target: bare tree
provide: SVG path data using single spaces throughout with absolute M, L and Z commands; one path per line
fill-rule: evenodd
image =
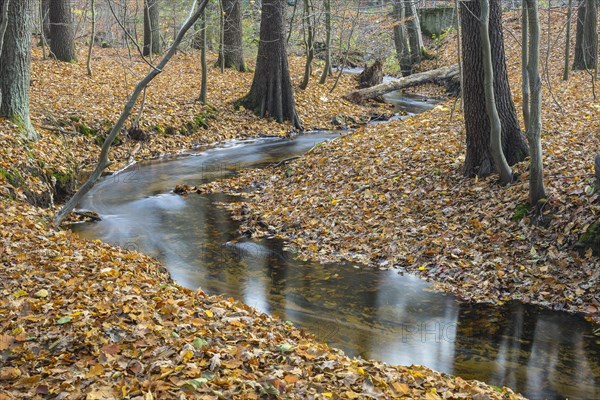
M 93 47 L 95 41 L 96 21 L 95 4 L 95 0 L 90 0 L 91 16 L 91 29 L 90 40 L 88 49 L 87 62 L 86 61 L 87 72 L 89 76 L 92 76 L 92 68 L 91 64 Z
M 160 0 L 144 0 L 144 35 L 143 56 L 150 56 L 153 54 L 159 54 L 161 50 L 160 33 Z
M 528 53 L 527 72 L 531 96 L 528 106 L 528 113 L 529 117 L 526 129 L 526 135 L 528 139 L 530 154 L 529 201 L 531 205 L 537 208 L 540 204 L 540 200 L 544 199 L 546 196 L 543 177 L 543 168 L 541 138 L 542 120 L 541 116 L 542 106 L 541 102 L 542 98 L 542 87 L 539 72 L 539 61 L 540 29 L 537 0 L 524 0 L 523 14 L 526 14 L 523 20 L 527 19 L 529 31 L 528 40 L 522 43 L 523 49 L 528 48 Z M 541 214 L 539 207 L 537 210 Z
M 331 0 L 324 0 L 325 20 L 326 39 L 325 44 L 325 66 L 319 81 L 320 84 L 324 84 L 328 76 L 332 75 L 331 58 L 332 27 L 331 18 Z
M 466 132 L 466 152 L 464 172 L 466 176 L 486 176 L 496 169 L 493 156 L 490 151 L 490 121 L 487 115 L 484 88 L 484 71 L 482 59 L 480 25 L 479 27 L 480 1 L 460 1 L 463 78 L 463 94 L 464 116 Z M 489 38 L 491 46 L 494 77 L 494 95 L 497 110 L 501 120 L 503 153 L 510 166 L 524 159 L 528 152 L 527 142 L 521 132 L 515 107 L 512 99 L 505 59 L 504 44 L 499 0 L 490 0 Z
M 248 70 L 244 61 L 242 21 L 241 0 L 222 0 L 223 11 L 222 38 L 222 43 L 217 64 L 222 65 L 226 68 L 231 68 L 245 73 Z
M 28 140 L 39 140 L 39 135 L 33 127 L 30 120 L 29 99 L 31 52 L 31 32 L 33 25 L 33 17 L 35 4 L 35 0 L 22 0 L 16 1 L 0 0 L 0 10 L 7 13 L 6 26 L 3 41 L 2 52 L 0 56 L 0 93 L 1 97 L 0 116 L 9 119 L 17 125 L 22 136 Z
M 571 31 L 572 9 L 572 0 L 568 0 L 567 18 L 566 33 L 565 46 L 564 61 L 563 76 L 563 80 L 567 81 L 569 78 L 569 69 L 570 71 L 569 62 L 570 55 L 571 35 Z
M 139 97 L 145 90 L 148 85 L 157 75 L 163 71 L 165 67 L 173 56 L 186 33 L 201 16 L 207 4 L 208 0 L 200 0 L 199 6 L 190 15 L 178 32 L 173 43 L 156 67 L 150 69 L 146 76 L 138 82 L 123 109 L 117 121 L 104 141 L 100 154 L 98 164 L 88 179 L 79 189 L 75 194 L 59 211 L 56 215 L 53 221 L 55 227 L 58 227 L 64 219 L 77 205 L 88 191 L 92 188 L 104 169 L 108 167 L 111 163 L 108 159 L 108 155 L 111 145 L 123 127 Z
M 50 24 L 50 50 L 57 60 L 68 62 L 72 62 L 76 60 L 74 37 L 73 21 L 70 0 L 50 0 L 49 16 Z
M 291 121 L 295 128 L 303 129 L 295 108 L 293 89 L 288 64 L 284 33 L 284 14 L 285 0 L 262 0 L 262 12 L 260 28 L 260 39 L 255 72 L 250 92 L 238 103 L 246 108 L 254 111 L 262 117 L 269 115 L 281 122 L 286 120 Z
M 489 34 L 489 23 L 490 9 L 489 0 L 481 0 L 481 7 L 480 28 L 482 57 L 484 72 L 484 80 L 485 102 L 487 113 L 490 123 L 490 146 L 495 165 L 500 175 L 502 182 L 506 184 L 511 183 L 513 178 L 511 169 L 507 162 L 502 149 L 501 122 L 496 105 L 494 90 L 494 76 L 491 46 Z
M 306 52 L 306 60 L 303 79 L 299 86 L 303 90 L 307 88 L 309 82 L 312 69 L 312 62 L 314 58 L 314 42 L 315 30 L 314 11 L 312 8 L 312 4 L 311 0 L 304 0 L 303 14 L 304 28 L 304 40 Z
M 592 70 L 597 68 L 598 60 L 598 42 L 597 19 L 598 12 L 597 0 L 581 0 L 578 13 L 575 52 L 573 69 L 578 70 Z

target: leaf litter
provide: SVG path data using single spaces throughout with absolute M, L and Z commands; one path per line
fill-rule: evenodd
M 562 47 L 554 42 L 560 37 L 564 16 L 552 13 L 549 25 L 544 23 L 542 49 L 552 89 L 544 84 L 542 142 L 548 199 L 544 209 L 546 225 L 533 225 L 528 210 L 528 160 L 513 167 L 518 179 L 507 187 L 500 186 L 495 176 L 479 179 L 466 179 L 462 173 L 465 150 L 464 123 L 453 99 L 439 104 L 433 110 L 399 121 L 365 127 L 319 146 L 304 156 L 277 167 L 246 171 L 238 177 L 210 183 L 199 188 L 201 192 L 224 191 L 244 197 L 243 201 L 227 205 L 236 219 L 242 222 L 241 233 L 251 236 L 276 236 L 287 241 L 291 249 L 302 257 L 328 262 L 347 260 L 379 268 L 397 268 L 432 281 L 434 288 L 454 293 L 463 300 L 499 304 L 514 300 L 560 310 L 583 313 L 589 321 L 600 323 L 600 259 L 589 249 L 583 252 L 575 247 L 579 238 L 600 216 L 600 193 L 594 177 L 593 156 L 600 153 L 600 100 L 593 98 L 589 73 L 572 71 L 569 82 L 562 81 Z M 510 13 L 504 17 L 508 67 L 516 105 L 520 104 L 519 22 L 518 15 Z M 450 35 L 440 59 L 450 65 L 456 58 L 452 51 L 456 38 Z M 541 20 L 547 21 L 547 10 L 541 10 Z M 552 40 L 549 50 L 547 37 Z
M 467 381 L 419 366 L 390 366 L 381 362 L 347 358 L 343 353 L 315 340 L 314 336 L 235 300 L 180 288 L 157 261 L 140 254 L 96 241 L 84 241 L 69 232 L 50 229 L 53 208 L 44 208 L 69 195 L 84 179 L 99 153 L 98 137 L 109 128 L 132 85 L 145 67 L 135 59 L 130 67 L 124 67 L 117 49 L 95 49 L 94 78 L 85 77 L 85 66 L 42 61 L 36 48 L 32 72 L 32 120 L 42 134 L 42 141 L 26 146 L 18 138 L 14 124 L 0 120 L 0 133 L 3 143 L 0 153 L 0 328 L 0 399 L 29 398 L 117 399 L 194 398 L 338 398 L 521 399 L 508 388 L 497 389 L 476 381 Z M 146 110 L 140 126 L 148 133 L 147 141 L 141 143 L 125 134 L 111 152 L 112 172 L 133 159 L 154 158 L 226 139 L 268 134 L 287 135 L 291 127 L 258 118 L 244 110 L 234 110 L 229 102 L 249 89 L 251 74 L 227 73 L 221 77 L 211 70 L 213 103 L 211 108 L 194 103 L 197 81 L 197 53 L 179 53 L 171 68 L 182 74 L 163 73 L 149 90 Z M 306 92 L 297 91 L 299 112 L 307 127 L 327 127 L 338 113 L 358 121 L 372 109 L 346 103 L 338 98 L 354 85 L 352 77 L 342 77 L 342 90 L 331 96 L 323 86 L 314 85 Z M 200 114 L 207 118 L 209 112 L 217 115 L 208 119 L 208 130 L 187 125 Z M 301 78 L 302 59 L 291 62 L 295 83 Z

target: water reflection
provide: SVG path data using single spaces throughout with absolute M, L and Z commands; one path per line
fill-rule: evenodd
M 600 397 L 600 347 L 590 325 L 578 317 L 514 304 L 501 307 L 461 304 L 451 296 L 428 291 L 426 282 L 413 277 L 400 275 L 395 271 L 361 270 L 350 264 L 324 265 L 294 260 L 292 255 L 283 251 L 281 243 L 270 239 L 257 242 L 237 241 L 235 224 L 226 212 L 216 207 L 216 203 L 229 200 L 222 195 L 180 197 L 169 192 L 178 183 L 195 184 L 231 174 L 240 166 L 270 162 L 297 154 L 334 135 L 323 134 L 318 136 L 302 137 L 292 142 L 269 139 L 205 152 L 197 156 L 143 164 L 116 177 L 103 179 L 85 198 L 81 207 L 96 210 L 105 219 L 99 223 L 77 225 L 74 230 L 83 236 L 138 249 L 161 260 L 169 269 L 174 279 L 188 288 L 201 288 L 209 293 L 231 296 L 265 312 L 279 316 L 311 331 L 320 339 L 345 350 L 348 354 L 383 360 L 393 364 L 421 364 L 437 370 L 502 386 L 507 385 L 534 399 L 551 398 L 591 399 Z

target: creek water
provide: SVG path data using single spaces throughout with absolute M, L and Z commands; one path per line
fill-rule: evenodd
M 318 339 L 344 350 L 348 355 L 380 360 L 393 364 L 418 364 L 468 379 L 476 379 L 498 386 L 508 386 L 532 399 L 600 399 L 600 337 L 594 335 L 594 327 L 579 316 L 514 303 L 501 306 L 477 305 L 460 302 L 453 296 L 430 291 L 426 282 L 395 270 L 382 271 L 358 267 L 352 263 L 324 264 L 296 260 L 276 239 L 240 240 L 236 233 L 238 226 L 217 203 L 231 201 L 226 195 L 190 195 L 183 197 L 171 193 L 174 186 L 180 183 L 196 185 L 232 175 L 241 168 L 264 166 L 305 152 L 320 142 L 338 137 L 338 132 L 315 132 L 291 140 L 272 138 L 229 142 L 219 147 L 166 159 L 140 163 L 115 175 L 103 178 L 85 197 L 79 207 L 97 211 L 104 219 L 98 222 L 75 224 L 72 229 L 85 238 L 96 239 L 141 251 L 158 259 L 168 268 L 174 280 L 185 287 L 233 297 L 269 314 L 276 315 L 314 333 Z M 428 103 L 419 98 L 407 98 L 408 102 Z

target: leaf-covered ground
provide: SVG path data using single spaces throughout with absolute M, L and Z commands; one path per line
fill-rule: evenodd
M 111 399 L 216 398 L 349 398 L 407 398 L 446 399 L 477 398 L 486 399 L 519 398 L 507 389 L 502 393 L 480 383 L 444 375 L 422 367 L 389 366 L 383 363 L 349 358 L 289 324 L 261 313 L 239 302 L 181 288 L 172 282 L 160 264 L 145 256 L 97 242 L 81 241 L 69 232 L 49 229 L 50 212 L 22 203 L 0 199 L 0 262 L 0 399 L 27 398 Z
M 542 11 L 543 30 L 542 57 L 544 65 L 543 145 L 548 201 L 544 208 L 547 225 L 533 226 L 527 211 L 528 193 L 528 161 L 514 166 L 519 180 L 507 187 L 499 186 L 497 176 L 480 179 L 466 179 L 462 173 L 465 150 L 465 133 L 461 113 L 453 110 L 453 100 L 437 105 L 432 111 L 404 120 L 358 129 L 353 133 L 320 146 L 302 158 L 276 168 L 246 173 L 237 180 L 209 185 L 201 190 L 227 190 L 235 192 L 246 186 L 254 187 L 250 202 L 232 206 L 236 217 L 244 222 L 243 230 L 254 235 L 274 234 L 285 239 L 304 257 L 328 261 L 347 259 L 382 268 L 396 267 L 432 280 L 438 288 L 452 292 L 466 300 L 497 303 L 515 299 L 556 309 L 585 313 L 590 320 L 600 323 L 600 259 L 589 250 L 580 253 L 574 247 L 580 235 L 600 217 L 600 197 L 594 177 L 593 157 L 600 152 L 600 100 L 593 98 L 590 73 L 574 72 L 568 82 L 562 81 L 564 15 Z M 516 105 L 520 105 L 520 50 L 515 38 L 520 38 L 518 16 L 510 14 L 505 19 L 508 67 Z M 457 58 L 452 52 L 454 39 L 450 37 L 443 56 L 449 64 Z
M 146 67 L 135 61 L 129 72 L 125 53 L 110 49 L 95 51 L 94 78 L 85 77 L 85 66 L 42 61 L 38 52 L 34 54 L 32 93 L 32 118 L 43 135 L 41 141 L 32 145 L 21 144 L 11 123 L 0 120 L 0 263 L 0 399 L 33 398 L 105 399 L 226 398 L 367 398 L 484 399 L 521 398 L 507 389 L 497 390 L 483 384 L 441 374 L 419 366 L 406 367 L 349 358 L 317 341 L 309 334 L 233 300 L 184 289 L 175 284 L 156 260 L 104 244 L 80 240 L 68 231 L 57 231 L 49 227 L 53 210 L 38 207 L 29 203 L 47 205 L 68 195 L 85 176 L 100 151 L 95 138 L 106 131 L 125 100 L 129 88 Z M 141 128 L 153 133 L 137 152 L 137 158 L 153 157 L 228 138 L 272 134 L 287 134 L 289 126 L 261 120 L 246 111 L 235 111 L 229 102 L 248 90 L 252 74 L 218 73 L 212 69 L 210 96 L 216 119 L 208 118 L 209 129 L 189 129 L 185 126 L 199 115 L 206 118 L 210 113 L 194 101 L 198 88 L 196 53 L 180 54 L 149 90 Z M 299 112 L 306 126 L 327 126 L 332 116 L 342 114 L 359 119 L 372 111 L 338 100 L 353 84 L 352 78 L 343 76 L 340 90 L 331 96 L 325 88 L 313 84 L 308 92 L 298 92 Z M 124 136 L 121 144 L 113 148 L 110 158 L 116 161 L 111 169 L 121 168 L 139 143 Z M 301 75 L 301 61 L 292 62 L 295 80 Z M 41 126 L 60 127 L 64 132 L 45 130 Z

